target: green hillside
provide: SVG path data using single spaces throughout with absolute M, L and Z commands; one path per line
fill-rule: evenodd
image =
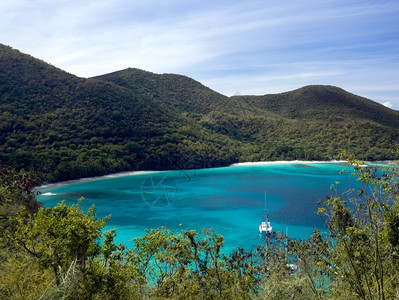
M 107 173 L 130 170 L 220 166 L 233 162 L 232 147 L 224 146 L 229 142 L 224 138 L 207 132 L 204 128 L 160 105 L 149 96 L 136 94 L 125 88 L 101 80 L 79 78 L 5 46 L 0 46 L 0 129 L 1 133 L 0 146 L 0 160 L 19 169 L 24 168 L 35 172 L 41 180 L 63 180 L 88 176 L 102 175 Z
M 309 86 L 293 91 L 275 95 L 226 97 L 185 76 L 170 74 L 156 74 L 136 69 L 128 69 L 88 79 L 77 77 L 37 59 L 6 46 L 0 44 L 0 160 L 16 168 L 32 171 L 40 181 L 54 181 L 101 175 L 121 171 L 155 169 L 159 170 L 215 167 L 243 161 L 307 159 L 305 160 L 326 160 L 339 158 L 340 153 L 344 150 L 362 159 L 374 160 L 393 159 L 399 138 L 399 113 L 374 102 L 332 86 Z
M 185 112 L 206 114 L 227 104 L 228 98 L 204 86 L 200 83 L 188 77 L 174 74 L 164 74 L 160 75 L 137 69 L 128 69 L 100 76 L 94 78 L 114 83 L 121 86 L 129 89 L 139 95 L 145 95 L 151 97 L 158 103 L 169 109 L 176 111 L 180 113 Z
M 296 90 L 279 94 L 259 96 L 241 96 L 241 98 L 255 106 L 265 110 L 273 112 L 281 116 L 293 119 L 305 118 L 310 119 L 329 119 L 338 117 L 360 119 L 373 121 L 379 124 L 399 128 L 399 112 L 388 108 L 380 104 L 359 96 L 349 93 L 342 89 L 332 86 L 325 86 L 315 85 L 313 86 L 306 86 Z
M 328 86 L 307 86 L 293 91 L 275 95 L 225 97 L 184 76 L 168 74 L 156 74 L 135 69 L 129 69 L 97 77 L 130 89 L 136 93 L 142 93 L 153 97 L 161 104 L 187 116 L 213 132 L 224 135 L 237 142 L 238 157 L 239 161 L 248 161 L 290 159 L 324 160 L 338 158 L 340 152 L 344 150 L 364 159 L 373 160 L 393 158 L 392 153 L 398 140 L 399 113 L 373 101 L 354 95 L 336 87 Z

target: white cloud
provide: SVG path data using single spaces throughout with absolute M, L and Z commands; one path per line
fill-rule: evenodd
M 301 1 L 253 0 L 244 1 L 232 0 L 171 0 L 157 1 L 117 0 L 113 1 L 41 0 L 0 0 L 0 42 L 5 43 L 79 76 L 90 77 L 130 67 L 135 67 L 159 73 L 178 73 L 193 77 L 219 92 L 230 95 L 236 92 L 262 94 L 293 89 L 309 84 L 326 84 L 337 85 L 366 97 L 399 106 L 399 41 L 399 3 L 395 0 L 377 2 L 369 0 L 359 1 L 330 0 L 317 2 L 308 0 Z
M 389 108 L 393 108 L 394 105 L 390 102 L 388 101 L 386 102 L 384 102 L 383 105 Z

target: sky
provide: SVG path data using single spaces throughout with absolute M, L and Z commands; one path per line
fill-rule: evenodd
M 224 95 L 260 95 L 278 93 L 293 90 L 309 84 L 322 84 L 338 86 L 352 93 L 371 99 L 399 111 L 399 0 L 393 0 L 228 0 L 0 0 L 0 42 L 40 59 L 77 76 L 92 77 L 132 67 L 156 73 L 173 73 L 185 75 Z

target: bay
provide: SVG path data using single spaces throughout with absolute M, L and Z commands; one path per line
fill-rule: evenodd
M 239 247 L 249 250 L 262 242 L 258 229 L 259 224 L 265 217 L 264 205 L 265 193 L 267 201 L 266 211 L 274 230 L 287 232 L 291 238 L 308 238 L 315 228 L 325 232 L 323 220 L 317 214 L 317 200 L 324 201 L 327 194 L 345 195 L 351 184 L 357 184 L 350 176 L 351 172 L 346 162 L 277 162 L 269 163 L 239 164 L 221 168 L 194 170 L 128 173 L 80 180 L 39 187 L 40 194 L 37 199 L 47 207 L 52 207 L 64 199 L 68 205 L 75 204 L 80 197 L 85 197 L 81 207 L 86 210 L 94 203 L 98 217 L 111 216 L 105 229 L 117 228 L 117 241 L 131 247 L 133 238 L 142 236 L 146 229 L 165 227 L 174 231 L 197 229 L 213 229 L 216 233 L 224 236 L 225 251 L 229 252 Z M 334 190 L 329 187 L 339 181 Z

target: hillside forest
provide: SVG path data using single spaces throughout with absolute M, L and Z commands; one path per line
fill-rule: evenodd
M 189 169 L 225 166 L 235 162 L 286 160 L 325 160 L 338 159 L 343 151 L 364 160 L 391 160 L 397 158 L 396 151 L 399 138 L 399 112 L 372 101 L 332 86 L 307 86 L 285 93 L 260 96 L 224 96 L 185 76 L 173 74 L 158 74 L 131 68 L 92 78 L 80 78 L 5 45 L 0 45 L 0 160 L 18 170 L 30 171 L 38 182 L 53 182 L 101 175 L 123 171 Z
M 158 74 L 131 68 L 91 78 L 81 78 L 5 45 L 0 46 L 0 299 L 364 299 L 399 299 L 399 180 L 398 165 L 394 163 L 386 168 L 365 167 L 361 160 L 393 160 L 398 158 L 397 144 L 399 140 L 399 113 L 373 101 L 332 86 L 311 85 L 283 93 L 258 96 L 224 96 L 185 76 L 173 74 Z M 361 183 L 360 188 L 337 193 L 339 181 L 332 185 L 331 194 L 319 203 L 318 214 L 325 220 L 326 234 L 316 230 L 306 240 L 293 240 L 281 233 L 269 234 L 257 248 L 247 251 L 239 248 L 228 254 L 223 250 L 223 236 L 211 230 L 173 232 L 165 228 L 150 228 L 143 237 L 135 238 L 132 249 L 115 242 L 116 230 L 103 231 L 110 217 L 98 218 L 94 205 L 85 212 L 80 206 L 83 199 L 71 207 L 62 202 L 54 207 L 44 208 L 38 201 L 34 187 L 39 184 L 101 175 L 123 171 L 189 169 L 225 166 L 236 162 L 286 160 L 325 160 L 340 159 L 343 152 L 348 154 L 348 164 L 353 170 L 352 179 Z

